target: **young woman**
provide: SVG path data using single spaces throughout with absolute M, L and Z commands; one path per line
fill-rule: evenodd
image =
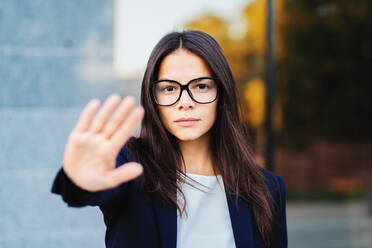
M 270 173 L 256 165 L 254 157 L 239 119 L 237 95 L 232 73 L 219 45 L 211 36 L 200 31 L 172 32 L 161 39 L 150 56 L 142 83 L 141 96 L 141 107 L 136 107 L 132 96 L 121 100 L 117 94 L 111 95 L 99 109 L 99 100 L 91 100 L 84 109 L 66 144 L 63 165 L 54 182 L 52 192 L 62 195 L 63 199 L 70 206 L 99 206 L 103 213 L 106 226 L 106 247 L 165 247 L 169 248 L 210 247 L 287 247 L 285 183 L 281 177 Z M 139 138 L 131 137 L 136 124 L 143 120 Z

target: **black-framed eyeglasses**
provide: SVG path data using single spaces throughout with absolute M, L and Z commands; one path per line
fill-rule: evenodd
M 152 95 L 156 103 L 161 106 L 169 106 L 175 104 L 180 98 L 184 89 L 185 89 L 191 98 L 191 99 L 198 103 L 202 104 L 206 104 L 214 102 L 217 98 L 218 94 L 218 79 L 211 77 L 200 77 L 191 80 L 185 85 L 180 84 L 178 81 L 165 79 L 152 82 Z

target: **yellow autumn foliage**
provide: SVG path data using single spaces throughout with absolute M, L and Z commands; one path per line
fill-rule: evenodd
M 266 46 L 266 22 L 267 16 L 266 11 L 267 2 L 264 0 L 256 0 L 247 5 L 243 10 L 243 14 L 244 18 L 246 18 L 248 23 L 247 27 L 246 36 L 246 41 L 251 43 L 255 52 L 259 53 L 260 56 L 264 55 Z
M 260 78 L 255 78 L 246 83 L 244 91 L 244 99 L 246 104 L 247 110 L 247 114 L 246 119 L 251 127 L 257 128 L 263 124 L 265 117 L 265 104 L 266 90 L 264 82 Z

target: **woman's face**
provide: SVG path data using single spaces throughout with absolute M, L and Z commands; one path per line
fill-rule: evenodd
M 183 90 L 179 101 L 170 106 L 158 106 L 161 119 L 166 129 L 180 141 L 189 141 L 196 140 L 205 136 L 214 124 L 216 118 L 217 100 L 211 103 L 205 104 L 200 104 L 192 100 L 187 91 Z M 204 61 L 196 55 L 184 49 L 178 49 L 164 58 L 160 66 L 158 76 L 158 80 L 166 79 L 177 81 L 183 85 L 185 85 L 192 79 L 203 77 L 210 77 L 212 76 L 208 67 Z M 189 119 L 194 119 L 191 121 L 181 121 L 182 118 Z

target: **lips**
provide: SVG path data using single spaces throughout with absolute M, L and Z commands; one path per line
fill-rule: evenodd
M 175 122 L 190 121 L 197 121 L 201 119 L 191 118 L 179 118 L 181 119 L 177 119 Z
M 195 125 L 200 119 L 192 118 L 181 118 L 174 121 L 179 125 L 185 127 L 187 127 Z

